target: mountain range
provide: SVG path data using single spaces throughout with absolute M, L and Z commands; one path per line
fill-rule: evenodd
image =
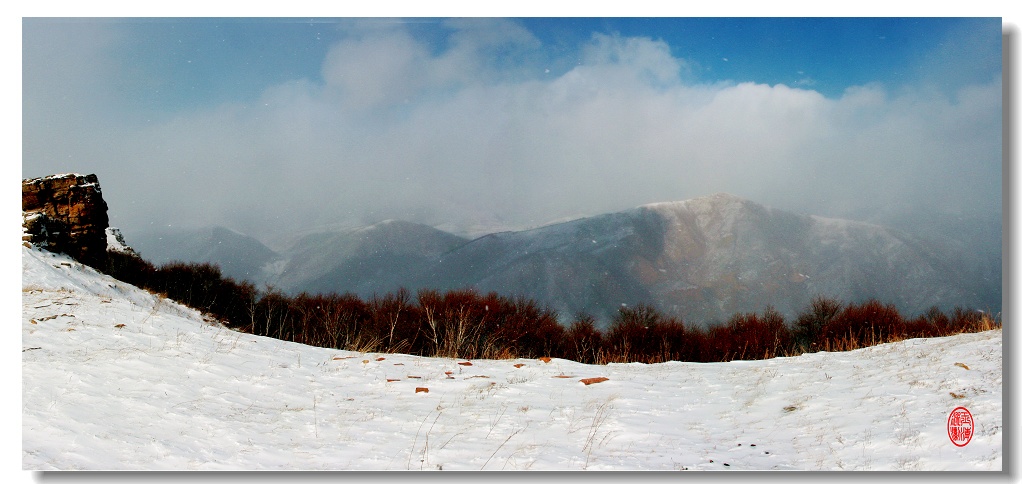
M 519 231 L 500 232 L 470 239 L 416 223 L 392 220 L 368 226 L 307 234 L 282 251 L 274 251 L 249 236 L 218 227 L 187 231 L 140 234 L 127 242 L 156 264 L 173 260 L 218 263 L 226 275 L 291 292 L 351 292 L 367 298 L 404 287 L 414 292 L 420 288 L 451 289 L 467 288 L 530 298 L 557 311 L 565 323 L 581 312 L 594 316 L 602 326 L 608 323 L 622 306 L 648 304 L 692 324 L 720 322 L 739 312 L 762 312 L 768 305 L 790 318 L 820 295 L 849 303 L 872 298 L 896 305 L 904 314 L 917 314 L 935 305 L 945 310 L 957 306 L 999 311 L 1001 303 L 1000 251 L 995 257 L 964 253 L 962 246 L 875 224 L 790 213 L 726 194 L 718 194 L 690 200 L 660 203 Z

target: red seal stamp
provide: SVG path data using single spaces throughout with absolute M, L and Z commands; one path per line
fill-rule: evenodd
M 952 443 L 959 447 L 964 447 L 970 442 L 974 432 L 974 423 L 972 414 L 964 407 L 957 407 L 949 414 L 947 424 L 948 435 Z

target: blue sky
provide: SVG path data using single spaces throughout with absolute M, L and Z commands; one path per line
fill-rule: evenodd
M 1000 72 L 1000 18 L 682 18 L 638 17 L 634 18 L 523 18 L 515 20 L 542 42 L 538 58 L 532 58 L 536 70 L 555 63 L 559 74 L 573 65 L 566 61 L 597 33 L 627 37 L 643 37 L 666 42 L 672 54 L 690 64 L 681 75 L 689 82 L 755 82 L 813 89 L 829 97 L 840 96 L 847 87 L 879 82 L 891 88 L 923 81 L 950 84 L 942 87 L 952 90 L 967 82 L 985 81 Z M 217 102 L 244 101 L 256 98 L 265 87 L 295 79 L 321 80 L 321 64 L 330 46 L 346 37 L 347 19 L 311 18 L 214 18 L 192 19 L 106 19 L 125 35 L 124 42 L 114 54 L 123 62 L 134 64 L 143 71 L 123 81 L 138 91 L 138 102 L 157 109 L 172 110 Z M 437 52 L 447 45 L 452 30 L 444 27 L 442 18 L 406 19 L 381 18 L 362 22 L 399 23 Z M 936 80 L 935 64 L 945 61 L 959 73 Z M 151 89 L 154 79 L 162 83 L 160 90 Z M 68 22 L 105 22 L 79 19 Z
M 515 227 L 725 191 L 784 209 L 834 216 L 876 218 L 907 210 L 999 214 L 1001 199 L 1001 20 L 996 18 L 823 18 L 227 19 L 28 19 L 23 20 L 23 177 L 70 171 L 97 172 L 111 202 L 111 221 L 128 231 L 146 224 L 219 224 L 259 235 L 328 223 L 399 217 L 462 230 L 478 225 Z

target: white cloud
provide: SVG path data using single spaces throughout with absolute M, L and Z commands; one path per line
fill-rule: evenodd
M 854 87 L 835 100 L 811 90 L 751 83 L 698 85 L 683 83 L 686 61 L 672 56 L 667 44 L 652 39 L 597 35 L 583 47 L 579 64 L 558 76 L 543 72 L 548 61 L 534 36 L 510 21 L 450 20 L 443 25 L 454 32 L 442 45 L 422 43 L 400 25 L 368 26 L 333 46 L 322 63 L 323 82 L 305 79 L 269 87 L 258 101 L 182 114 L 170 121 L 103 134 L 104 126 L 91 126 L 82 134 L 102 139 L 72 146 L 34 142 L 25 160 L 44 159 L 67 149 L 94 160 L 111 200 L 112 215 L 123 214 L 123 224 L 138 224 L 158 216 L 176 222 L 239 224 L 230 218 L 247 212 L 250 226 L 237 227 L 257 234 L 350 218 L 395 217 L 467 226 L 488 219 L 526 226 L 562 217 L 611 211 L 660 200 L 680 199 L 725 191 L 784 208 L 839 216 L 896 206 L 958 206 L 976 210 L 1000 207 L 1000 81 L 967 86 L 952 98 L 926 90 L 890 92 L 880 85 Z M 26 139 L 52 139 L 40 122 L 26 123 Z
M 383 34 L 375 33 L 366 38 L 344 41 L 331 48 L 324 63 L 322 75 L 328 90 L 336 89 L 342 97 L 344 107 L 368 108 L 383 104 L 398 104 L 415 93 L 426 81 L 423 74 L 426 70 L 429 53 L 404 32 L 394 31 Z
M 667 87 L 676 85 L 680 82 L 679 75 L 685 63 L 671 55 L 669 46 L 664 41 L 654 41 L 648 38 L 621 37 L 617 35 L 594 34 L 592 41 L 583 51 L 583 66 L 579 68 L 601 76 L 620 76 L 621 80 L 639 81 L 649 86 Z

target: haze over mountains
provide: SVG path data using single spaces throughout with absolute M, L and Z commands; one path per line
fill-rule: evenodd
M 218 263 L 226 275 L 290 292 L 352 292 L 366 298 L 391 292 L 402 286 L 414 292 L 420 288 L 453 289 L 472 287 L 480 291 L 528 297 L 557 310 L 564 323 L 584 311 L 605 325 L 622 305 L 649 304 L 693 324 L 723 321 L 737 312 L 762 312 L 769 304 L 788 317 L 805 308 L 814 296 L 830 296 L 849 303 L 872 298 L 895 304 L 902 312 L 915 315 L 934 305 L 946 310 L 957 305 L 999 312 L 1001 297 L 1000 252 L 973 244 L 996 231 L 978 232 L 955 241 L 940 241 L 873 224 L 789 213 L 726 194 L 721 194 L 684 201 L 660 203 L 521 231 L 500 232 L 469 240 L 422 224 L 392 220 L 368 226 L 307 234 L 277 253 L 250 237 L 220 227 L 189 231 L 129 234 L 128 242 L 154 263 L 176 260 Z M 999 248 L 999 233 L 996 241 L 986 241 L 986 246 Z
M 175 261 L 198 262 L 212 262 L 220 266 L 223 273 L 239 280 L 258 282 L 263 280 L 263 266 L 279 257 L 275 252 L 254 238 L 223 227 L 214 226 L 196 229 L 182 230 L 170 227 L 151 230 L 130 237 L 129 245 L 134 249 L 144 251 L 144 257 L 151 262 L 159 264 Z

